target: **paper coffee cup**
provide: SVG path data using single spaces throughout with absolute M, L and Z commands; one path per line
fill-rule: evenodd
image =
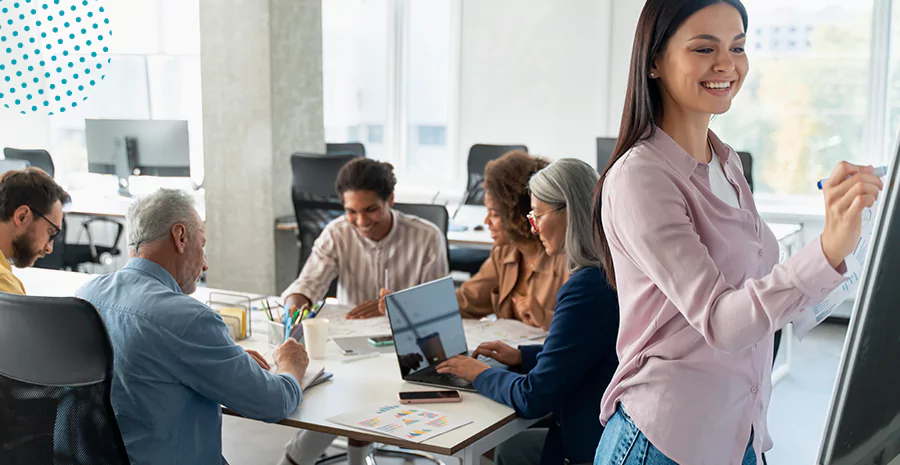
M 326 345 L 328 336 L 329 322 L 328 318 L 313 318 L 302 321 L 304 341 L 307 352 L 310 358 L 317 359 L 322 359 L 325 357 Z

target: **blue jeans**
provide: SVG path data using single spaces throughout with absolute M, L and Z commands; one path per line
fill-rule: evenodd
M 667 457 L 655 447 L 637 427 L 620 405 L 618 409 L 610 419 L 605 428 L 594 459 L 594 465 L 679 465 Z M 756 456 L 751 444 L 748 444 L 745 454 L 742 460 L 742 465 L 756 465 Z

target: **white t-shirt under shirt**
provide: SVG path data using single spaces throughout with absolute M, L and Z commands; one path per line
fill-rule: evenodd
M 730 183 L 725 174 L 724 169 L 714 150 L 710 147 L 712 155 L 709 165 L 709 179 L 712 192 L 721 200 L 733 208 L 740 209 L 739 200 L 734 186 Z

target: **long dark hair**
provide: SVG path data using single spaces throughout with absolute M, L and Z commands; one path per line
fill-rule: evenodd
M 748 25 L 748 18 L 746 10 L 740 0 L 647 0 L 641 13 L 635 34 L 625 102 L 616 146 L 610 159 L 593 192 L 594 200 L 593 218 L 595 238 L 601 251 L 602 263 L 610 285 L 616 287 L 615 273 L 610 252 L 608 241 L 604 233 L 601 220 L 602 195 L 602 186 L 611 167 L 640 140 L 653 136 L 663 111 L 661 93 L 657 81 L 649 79 L 648 75 L 653 64 L 658 55 L 664 52 L 671 37 L 686 20 L 695 13 L 709 6 L 721 3 L 731 5 L 741 14 L 745 31 Z

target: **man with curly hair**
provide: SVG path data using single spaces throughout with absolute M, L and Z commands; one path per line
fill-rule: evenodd
M 360 158 L 349 162 L 339 170 L 335 188 L 342 201 L 345 214 L 328 224 L 313 245 L 312 251 L 299 276 L 282 294 L 287 307 L 295 306 L 299 309 L 324 297 L 332 280 L 338 279 L 337 298 L 343 304 L 355 307 L 346 316 L 351 319 L 370 318 L 385 315 L 383 297 L 387 290 L 398 291 L 446 276 L 449 272 L 444 235 L 434 224 L 413 215 L 407 215 L 393 209 L 396 180 L 392 165 L 372 159 Z M 391 282 L 385 283 L 386 270 Z
M 458 305 L 464 317 L 479 318 L 494 313 L 500 318 L 517 319 L 532 326 L 548 329 L 551 321 L 557 293 L 569 275 L 564 256 L 547 256 L 538 236 L 532 232 L 527 216 L 531 208 L 527 185 L 533 175 L 549 164 L 545 159 L 528 155 L 526 152 L 515 150 L 489 162 L 485 170 L 485 202 L 488 212 L 484 222 L 491 234 L 494 244 L 491 254 L 477 273 L 457 290 Z

